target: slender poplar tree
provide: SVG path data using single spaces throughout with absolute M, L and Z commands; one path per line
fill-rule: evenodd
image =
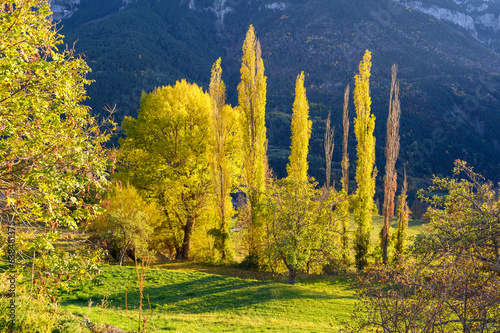
M 367 255 L 369 250 L 372 215 L 374 207 L 373 197 L 375 192 L 375 185 L 376 169 L 374 168 L 375 162 L 375 138 L 373 134 L 375 125 L 375 117 L 371 112 L 371 103 L 369 83 L 371 64 L 371 54 L 367 49 L 359 66 L 359 74 L 355 76 L 355 81 L 354 100 L 356 111 L 356 117 L 354 123 L 354 128 L 357 141 L 357 162 L 356 177 L 357 187 L 355 204 L 354 209 L 354 218 L 357 225 L 354 239 L 354 243 L 356 266 L 361 270 L 367 265 Z
M 214 199 L 219 225 L 213 230 L 212 234 L 215 238 L 215 248 L 220 251 L 222 259 L 225 260 L 228 252 L 228 241 L 229 237 L 228 228 L 231 215 L 231 201 L 230 192 L 234 177 L 233 165 L 239 162 L 237 139 L 238 135 L 237 127 L 234 111 L 232 107 L 226 104 L 226 89 L 222 78 L 221 59 L 219 58 L 212 67 L 209 91 L 211 99 L 212 146 L 210 146 L 211 152 L 209 157 L 212 173 L 212 181 L 214 193 Z
M 309 120 L 309 107 L 306 95 L 306 90 L 304 86 L 304 72 L 303 72 L 297 76 L 295 91 L 295 99 L 293 105 L 293 110 L 291 128 L 292 135 L 291 140 L 291 153 L 287 167 L 288 178 L 298 183 L 305 183 L 308 179 L 308 164 L 307 159 L 310 136 L 311 136 L 312 121 Z
M 247 198 L 247 205 L 249 220 L 249 257 L 257 266 L 260 257 L 258 252 L 262 238 L 262 224 L 258 216 L 258 210 L 261 194 L 265 189 L 266 159 L 266 138 L 265 115 L 266 93 L 266 77 L 264 73 L 264 65 L 262 60 L 260 43 L 256 37 L 254 27 L 250 24 L 243 46 L 243 53 L 241 69 L 241 81 L 238 86 L 238 98 L 241 122 L 243 167 L 243 182 Z
M 349 124 L 348 105 L 349 99 L 350 87 L 348 83 L 344 94 L 343 117 L 343 132 L 342 155 L 342 160 L 341 164 L 342 168 L 342 189 L 345 193 L 345 199 L 340 204 L 339 210 L 341 214 L 341 233 L 342 255 L 342 259 L 345 266 L 349 266 L 349 237 L 348 232 L 350 216 L 349 211 L 348 189 L 349 177 L 349 167 L 348 146 Z
M 388 247 L 390 236 L 390 225 L 394 212 L 394 198 L 397 187 L 397 173 L 395 167 L 396 162 L 399 154 L 400 142 L 399 132 L 401 111 L 399 97 L 399 83 L 397 80 L 397 65 L 393 64 L 392 69 L 392 77 L 390 93 L 389 113 L 387 123 L 386 145 L 385 150 L 386 164 L 385 169 L 386 177 L 384 185 L 383 223 L 381 234 L 382 258 L 384 265 L 388 260 Z

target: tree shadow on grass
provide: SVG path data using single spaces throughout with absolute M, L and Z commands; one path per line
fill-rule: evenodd
M 146 286 L 143 291 L 144 297 L 149 294 L 149 300 L 152 309 L 159 309 L 173 313 L 188 313 L 197 314 L 218 311 L 243 309 L 258 304 L 264 304 L 274 300 L 282 302 L 307 299 L 324 299 L 353 298 L 351 297 L 339 297 L 308 289 L 274 282 L 261 281 L 200 273 L 190 274 L 164 271 L 165 274 L 153 274 L 146 282 Z M 139 301 L 139 292 L 136 284 L 125 285 L 116 280 L 114 288 L 112 279 L 107 279 L 102 286 L 93 286 L 89 288 L 88 293 L 94 300 L 102 298 L 107 294 L 112 302 L 111 306 L 116 309 L 125 309 L 125 291 L 127 291 L 127 305 L 129 309 L 138 307 Z M 74 305 L 87 307 L 88 301 L 70 294 L 63 298 L 61 305 Z M 143 302 L 145 308 L 150 307 L 146 298 Z M 175 275 L 183 275 L 179 277 Z

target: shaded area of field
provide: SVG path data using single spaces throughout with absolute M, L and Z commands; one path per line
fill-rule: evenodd
M 339 329 L 343 319 L 348 320 L 356 297 L 348 277 L 303 277 L 299 284 L 291 286 L 279 281 L 282 278 L 266 279 L 261 273 L 240 270 L 236 268 L 219 268 L 224 275 L 204 273 L 200 270 L 212 271 L 217 269 L 202 265 L 174 263 L 166 265 L 174 269 L 151 268 L 147 271 L 146 284 L 143 295 L 148 295 L 151 306 L 151 316 L 149 324 L 153 332 L 175 331 L 182 332 L 323 332 Z M 87 314 L 92 321 L 112 324 L 127 330 L 136 330 L 139 297 L 134 267 L 105 266 L 100 285 L 87 284 L 69 294 L 63 296 L 61 304 L 65 309 L 79 315 Z M 247 278 L 229 276 L 238 271 Z M 146 298 L 144 309 L 150 308 Z M 93 302 L 89 308 L 89 299 Z
M 287 275 L 245 270 L 234 266 L 213 266 L 192 262 L 170 261 L 166 263 L 155 263 L 147 270 L 144 297 L 150 297 L 142 302 L 147 313 L 151 310 L 148 326 L 151 332 L 338 332 L 343 326 L 342 321 L 349 322 L 353 311 L 356 297 L 351 273 L 343 276 L 325 276 L 300 274 L 296 286 L 286 285 Z M 128 331 L 137 331 L 139 293 L 135 269 L 130 262 L 126 266 L 104 265 L 100 283 L 96 285 L 88 283 L 62 296 L 61 305 L 65 310 L 81 316 L 87 315 L 92 322 L 112 324 Z M 408 227 L 409 243 L 413 242 L 411 237 L 425 230 L 427 222 L 423 221 L 411 220 Z M 382 226 L 382 216 L 373 216 L 371 242 L 376 247 L 379 242 L 379 233 Z M 354 232 L 356 225 L 351 220 L 350 231 Z M 397 220 L 393 219 L 392 227 L 396 228 Z

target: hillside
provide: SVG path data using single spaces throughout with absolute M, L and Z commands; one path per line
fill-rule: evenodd
M 90 77 L 96 82 L 88 88 L 91 106 L 98 113 L 104 105 L 117 105 L 119 122 L 126 115 L 136 116 L 141 92 L 185 78 L 207 87 L 212 63 L 221 56 L 230 103 L 235 104 L 243 37 L 249 24 L 254 24 L 262 45 L 268 83 L 267 124 L 270 143 L 270 163 L 278 176 L 284 176 L 289 143 L 289 126 L 295 76 L 303 69 L 306 73 L 306 86 L 314 124 L 310 158 L 311 174 L 320 181 L 324 181 L 323 128 L 329 107 L 333 110 L 336 127 L 335 178 L 339 178 L 341 122 L 340 117 L 343 90 L 349 82 L 353 87 L 353 79 L 365 48 L 373 53 L 372 82 L 372 109 L 377 118 L 377 167 L 383 169 L 383 150 L 389 91 L 390 67 L 394 62 L 399 65 L 403 111 L 401 129 L 402 146 L 399 170 L 405 162 L 410 175 L 419 179 L 435 174 L 448 174 L 456 158 L 467 160 L 490 179 L 499 180 L 497 170 L 500 165 L 500 110 L 500 55 L 484 46 L 466 29 L 447 21 L 441 21 L 427 14 L 391 1 L 373 0 L 340 1 L 314 0 L 279 3 L 261 0 L 248 1 L 238 0 L 217 1 L 201 0 L 181 1 L 153 0 L 121 1 L 82 0 L 76 12 L 61 22 L 66 42 L 70 44 L 77 40 L 76 50 L 84 53 L 93 71 Z M 353 165 L 355 155 L 355 139 L 353 134 L 350 139 L 350 154 Z M 354 116 L 354 109 L 351 102 L 351 120 Z M 415 178 L 413 186 L 420 186 Z
M 483 44 L 497 52 L 500 51 L 500 3 L 496 0 L 442 0 L 438 1 L 428 0 L 424 1 L 396 0 L 400 3 L 404 5 L 430 15 L 440 20 L 450 22 L 460 26 L 469 32 L 475 38 Z

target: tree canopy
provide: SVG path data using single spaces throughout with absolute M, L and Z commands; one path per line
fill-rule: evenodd
M 121 148 L 118 157 L 120 163 L 118 177 L 132 184 L 146 195 L 155 198 L 165 214 L 167 221 L 167 243 L 174 248 L 175 256 L 179 259 L 188 259 L 191 239 L 196 220 L 206 205 L 206 200 L 211 182 L 211 174 L 208 153 L 211 131 L 211 99 L 200 87 L 183 80 L 172 86 L 159 87 L 149 94 L 143 94 L 137 119 L 126 117 L 122 125 L 127 138 L 120 140 Z
M 95 215 L 99 210 L 99 195 L 108 185 L 108 172 L 114 160 L 104 146 L 109 137 L 90 113 L 90 108 L 81 104 L 86 98 L 85 86 L 91 82 L 85 76 L 91 71 L 83 59 L 75 55 L 71 49 L 57 50 L 62 40 L 50 18 L 51 14 L 48 1 L 32 0 L 0 0 L 0 219 L 4 228 L 8 223 L 8 233 L 4 232 L 0 238 L 0 255 L 4 254 L 8 246 L 10 263 L 16 274 L 11 276 L 10 287 L 15 287 L 15 282 L 24 285 L 17 289 L 21 295 L 27 284 L 31 284 L 30 289 L 45 302 L 55 302 L 55 298 L 61 290 L 69 288 L 77 281 L 96 276 L 99 271 L 97 264 L 101 251 L 91 251 L 84 246 L 68 251 L 61 251 L 54 243 L 60 237 L 63 227 L 72 232 L 85 220 Z M 25 331 L 25 319 L 20 319 L 10 328 Z M 17 290 L 11 290 L 11 295 L 15 295 Z
M 0 123 L 0 188 L 3 213 L 15 214 L 21 222 L 37 221 L 47 223 L 54 229 L 59 225 L 76 228 L 79 221 L 93 213 L 96 207 L 83 199 L 93 191 L 100 191 L 107 184 L 106 179 L 109 160 L 102 145 L 109 137 L 102 134 L 88 107 L 80 103 L 86 98 L 85 85 L 91 83 L 86 78 L 89 68 L 83 59 L 75 56 L 71 50 L 58 51 L 57 46 L 62 43 L 62 37 L 58 35 L 51 21 L 46 18 L 50 16 L 49 4 L 44 1 L 27 0 L 21 1 L 2 1 L 0 8 Z
M 297 182 L 306 182 L 308 179 L 308 165 L 307 158 L 309 150 L 309 142 L 311 134 L 312 122 L 309 118 L 309 106 L 306 95 L 306 90 L 304 86 L 304 74 L 303 72 L 297 76 L 295 91 L 295 100 L 293 104 L 293 110 L 291 128 L 292 135 L 291 142 L 291 154 L 289 157 L 289 163 L 287 166 L 287 176 Z

